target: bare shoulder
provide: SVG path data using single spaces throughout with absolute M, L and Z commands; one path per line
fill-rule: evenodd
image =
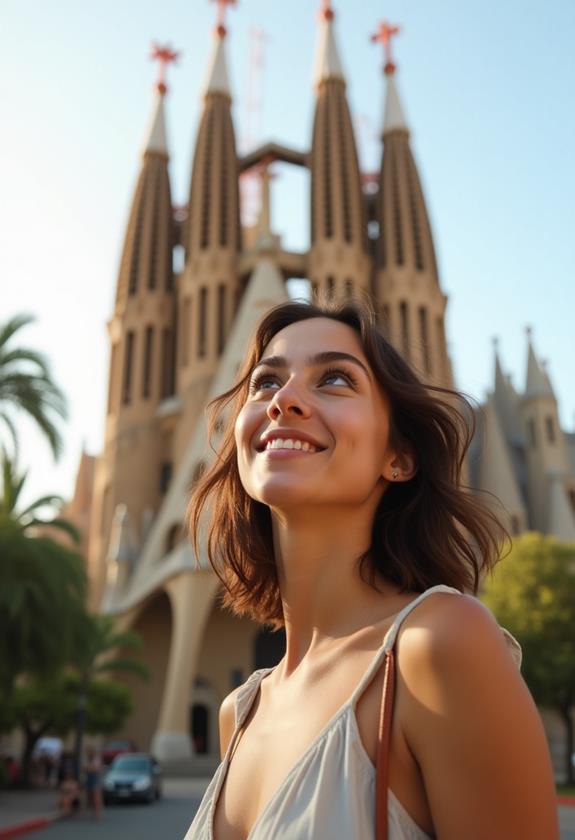
M 491 611 L 472 595 L 438 592 L 422 601 L 406 618 L 400 632 L 402 639 L 402 656 L 408 660 L 421 657 L 432 659 L 435 664 L 446 666 L 451 662 L 457 666 L 461 657 L 476 662 L 477 655 L 491 655 L 501 652 L 509 659 L 506 640 L 500 627 Z
M 236 698 L 241 689 L 241 685 L 228 694 L 220 705 L 219 716 L 220 751 L 222 759 L 226 752 L 235 729 L 235 716 Z
M 493 614 L 473 596 L 450 593 L 435 593 L 420 604 L 406 617 L 398 638 L 397 666 L 401 693 L 401 723 L 406 742 L 421 771 L 436 833 L 443 838 L 498 838 L 521 837 L 525 840 L 558 837 L 555 797 L 550 759 L 542 724 L 533 700 L 508 649 L 507 642 Z

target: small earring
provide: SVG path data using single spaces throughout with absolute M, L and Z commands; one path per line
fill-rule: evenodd
M 398 473 L 397 471 L 393 471 L 392 476 L 393 479 L 397 479 L 398 475 Z

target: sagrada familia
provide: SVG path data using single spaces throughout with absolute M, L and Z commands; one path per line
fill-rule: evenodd
M 184 762 L 206 775 L 218 756 L 217 710 L 224 696 L 256 668 L 275 663 L 281 655 L 281 638 L 219 608 L 217 579 L 202 556 L 197 559 L 183 529 L 189 491 L 212 457 L 203 420 L 206 401 L 231 386 L 255 324 L 268 307 L 287 299 L 286 280 L 297 277 L 309 281 L 310 291 L 340 298 L 368 292 L 391 341 L 430 384 L 454 385 L 445 334 L 446 295 L 442 291 L 431 228 L 390 55 L 386 59 L 381 168 L 377 179 L 366 179 L 360 170 L 344 75 L 334 31 L 334 11 L 325 1 L 320 18 L 314 82 L 315 108 L 309 150 L 303 152 L 269 142 L 241 157 L 237 153 L 226 59 L 226 30 L 222 20 L 215 29 L 212 54 L 202 93 L 203 107 L 194 149 L 188 206 L 173 211 L 165 120 L 165 83 L 160 80 L 125 234 L 113 312 L 109 322 L 110 366 L 104 449 L 96 460 L 84 454 L 70 511 L 84 510 L 87 554 L 94 608 L 115 615 L 120 629 L 134 629 L 141 635 L 151 680 L 131 682 L 137 704 L 125 732 L 163 761 Z M 472 486 L 496 494 L 499 511 L 512 535 L 530 529 L 575 541 L 575 435 L 561 431 L 556 395 L 528 337 L 526 388 L 518 393 L 496 359 L 493 391 L 478 414 L 479 429 L 468 464 Z M 310 170 L 310 249 L 303 253 L 286 250 L 270 226 L 270 165 L 274 160 Z M 239 177 L 250 170 L 259 173 L 263 191 L 259 218 L 255 226 L 241 226 Z M 173 251 L 178 246 L 185 251 L 185 264 L 179 273 L 173 270 Z M 394 30 L 383 23 L 377 37 L 387 45 Z

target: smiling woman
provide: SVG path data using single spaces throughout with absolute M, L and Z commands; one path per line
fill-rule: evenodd
M 221 704 L 220 731 L 223 758 L 187 836 L 187 840 L 366 838 L 552 838 L 558 836 L 549 755 L 536 709 L 519 672 L 520 648 L 475 597 L 482 576 L 496 565 L 504 531 L 491 513 L 462 484 L 463 461 L 472 435 L 470 406 L 460 394 L 424 384 L 381 334 L 372 311 L 356 304 L 321 306 L 288 302 L 267 314 L 258 327 L 237 385 L 213 402 L 212 429 L 231 402 L 233 419 L 215 463 L 195 487 L 188 517 L 197 546 L 201 518 L 209 513 L 208 556 L 223 585 L 224 602 L 237 613 L 286 630 L 286 654 L 277 667 L 257 671 Z M 523 768 L 521 797 L 514 779 L 517 766 Z

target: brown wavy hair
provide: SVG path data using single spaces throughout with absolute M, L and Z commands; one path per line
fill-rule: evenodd
M 269 342 L 281 330 L 294 323 L 320 317 L 333 319 L 351 327 L 358 335 L 372 371 L 390 405 L 390 445 L 414 451 L 418 470 L 411 480 L 387 486 L 375 514 L 370 548 L 358 560 L 363 580 L 376 587 L 378 573 L 404 591 L 420 592 L 439 583 L 477 594 L 482 574 L 491 570 L 499 558 L 500 546 L 507 533 L 495 515 L 462 482 L 463 463 L 475 430 L 474 414 L 469 400 L 456 391 L 424 384 L 383 335 L 373 312 L 365 303 L 354 302 L 317 304 L 290 302 L 275 307 L 262 318 L 248 347 L 247 358 L 236 384 L 208 405 L 210 441 L 228 412 L 227 427 L 213 463 L 193 489 L 188 510 L 188 524 L 198 556 L 204 534 L 199 532 L 204 513 L 208 516 L 207 553 L 210 563 L 223 584 L 223 603 L 239 615 L 247 615 L 261 623 L 279 627 L 283 624 L 282 606 L 273 549 L 270 508 L 247 495 L 238 472 L 234 427 L 239 412 L 247 398 L 251 374 Z

